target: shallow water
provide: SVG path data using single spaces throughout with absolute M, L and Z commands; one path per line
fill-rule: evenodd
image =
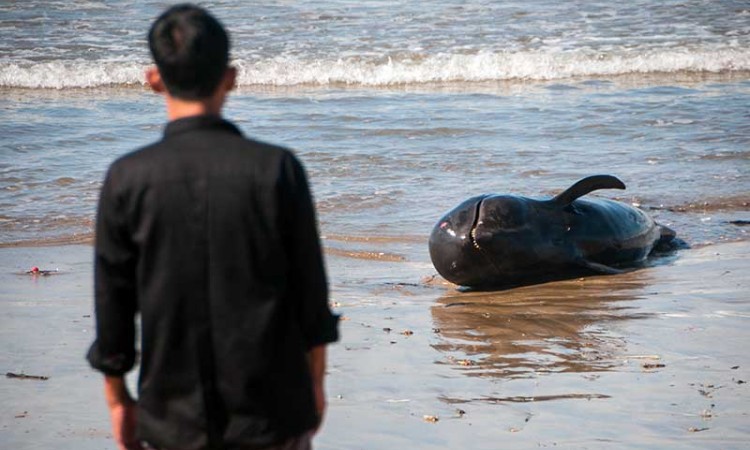
M 357 236 L 409 236 L 425 239 L 438 217 L 467 197 L 483 193 L 511 193 L 535 197 L 552 196 L 584 176 L 600 173 L 616 174 L 629 190 L 596 193 L 641 206 L 692 244 L 747 238 L 747 229 L 729 222 L 749 219 L 750 125 L 750 81 L 732 76 L 706 76 L 699 79 L 615 80 L 569 80 L 565 82 L 417 87 L 398 89 L 291 89 L 258 91 L 242 88 L 230 101 L 226 112 L 248 135 L 295 148 L 308 170 L 317 202 L 322 234 Z M 98 191 L 104 171 L 112 159 L 159 137 L 164 119 L 159 97 L 139 89 L 108 89 L 60 91 L 5 90 L 0 130 L 5 143 L 0 157 L 0 243 L 76 239 L 90 234 Z

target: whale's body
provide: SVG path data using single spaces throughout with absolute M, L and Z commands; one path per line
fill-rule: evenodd
M 579 199 L 593 190 L 608 188 L 624 189 L 625 185 L 617 178 L 607 175 L 597 175 L 581 180 L 556 197 L 546 200 L 538 200 L 512 195 L 483 195 L 468 199 L 443 216 L 434 227 L 429 240 L 429 250 L 433 264 L 442 277 L 456 284 L 469 287 L 489 287 L 519 285 L 592 273 L 620 273 L 622 268 L 638 265 L 645 260 L 657 244 L 672 240 L 675 233 L 655 223 L 653 219 L 641 210 L 626 204 L 606 199 Z

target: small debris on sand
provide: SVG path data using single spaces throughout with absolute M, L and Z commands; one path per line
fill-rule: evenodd
M 414 334 L 414 332 L 410 330 L 404 330 L 401 334 L 405 336 L 410 336 Z
M 28 374 L 19 373 L 7 372 L 6 375 L 7 378 L 24 379 L 37 380 L 47 381 L 50 378 L 48 376 L 26 375 Z
M 644 363 L 641 365 L 643 369 L 653 369 L 662 368 L 666 367 L 666 365 L 661 363 Z
M 689 430 L 688 431 L 692 433 L 700 432 L 708 430 L 710 428 L 704 428 L 691 427 L 687 429 Z
M 659 355 L 629 355 L 624 358 L 626 359 L 648 359 L 659 360 L 661 359 Z
M 720 389 L 725 386 L 710 384 L 699 384 L 698 390 L 699 394 L 707 398 L 712 398 L 713 394 Z M 697 386 L 694 384 L 690 384 L 690 386 Z
M 428 422 L 435 423 L 439 421 L 439 417 L 434 415 L 424 415 L 423 418 L 424 421 Z

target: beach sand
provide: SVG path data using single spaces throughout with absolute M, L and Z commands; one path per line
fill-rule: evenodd
M 317 449 L 669 448 L 722 449 L 745 448 L 750 440 L 750 276 L 750 242 L 738 242 L 685 250 L 663 264 L 616 276 L 598 276 L 495 292 L 458 292 L 450 286 L 414 276 L 434 274 L 428 262 L 398 257 L 364 258 L 357 252 L 329 251 L 328 262 L 335 310 L 343 315 L 340 342 L 330 348 L 328 385 L 329 409 L 325 424 L 315 442 Z M 1 371 L 49 378 L 29 379 L 3 376 L 0 380 L 0 449 L 113 448 L 101 387 L 101 376 L 90 369 L 83 357 L 93 337 L 91 247 L 87 245 L 0 248 L 0 335 L 2 339 Z M 32 276 L 23 273 L 33 266 L 59 270 L 48 276 Z

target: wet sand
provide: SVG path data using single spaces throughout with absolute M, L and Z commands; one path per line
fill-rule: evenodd
M 329 410 L 325 425 L 315 442 L 318 449 L 599 448 L 745 448 L 750 439 L 750 300 L 750 245 L 747 241 L 686 250 L 665 264 L 621 275 L 590 277 L 498 292 L 460 292 L 443 284 L 423 280 L 434 273 L 419 244 L 355 243 L 348 247 L 333 239 L 328 260 L 335 309 L 345 317 L 341 325 L 342 341 L 331 348 L 328 380 Z M 71 448 L 82 449 L 113 448 L 98 374 L 89 369 L 83 357 L 92 337 L 91 246 L 75 245 L 58 247 L 17 247 L 0 249 L 0 303 L 0 371 L 48 378 L 0 377 L 0 448 L 27 449 Z M 51 275 L 34 277 L 22 273 L 34 266 L 59 271 Z

